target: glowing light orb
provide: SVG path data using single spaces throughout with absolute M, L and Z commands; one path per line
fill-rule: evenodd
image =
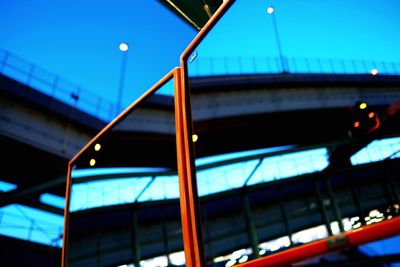
M 363 109 L 367 108 L 367 104 L 363 102 L 363 104 L 362 102 L 359 106 L 360 109 Z
M 376 75 L 378 74 L 378 70 L 376 69 L 372 69 L 371 72 L 371 74 L 375 76 Z
M 129 47 L 128 44 L 123 42 L 123 44 L 122 42 L 119 46 L 120 51 L 124 52 L 128 51 Z
M 94 147 L 95 152 L 96 151 L 99 151 L 101 148 L 101 146 L 98 142 Z

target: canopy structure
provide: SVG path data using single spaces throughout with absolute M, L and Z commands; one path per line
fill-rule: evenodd
M 199 30 L 204 26 L 211 16 L 218 8 L 222 4 L 223 0 L 197 0 L 193 1 L 175 0 L 158 0 L 168 8 L 173 11 L 176 15 L 180 17 L 196 29 Z

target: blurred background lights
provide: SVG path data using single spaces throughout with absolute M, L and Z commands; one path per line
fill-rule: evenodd
M 98 142 L 94 147 L 95 152 L 96 151 L 99 151 L 101 148 L 101 146 Z
M 378 74 L 378 70 L 374 68 L 374 69 L 371 70 L 371 74 L 373 75 L 377 75 Z
M 360 104 L 359 107 L 361 109 L 365 109 L 367 106 L 368 105 L 364 102 Z
M 89 166 L 94 166 L 96 164 L 96 160 L 95 159 L 91 159 L 89 163 L 91 165 Z
M 175 266 L 181 266 L 185 265 L 185 258 L 184 251 L 180 251 L 180 252 L 171 253 L 170 256 L 170 260 L 172 265 Z
M 120 44 L 119 47 L 120 51 L 124 52 L 128 51 L 129 47 L 127 43 L 124 42 Z
M 192 136 L 192 140 L 193 142 L 197 142 L 198 138 L 198 135 L 197 134 L 193 134 Z
M 267 8 L 267 12 L 268 14 L 272 14 L 274 12 L 274 8 L 271 6 Z

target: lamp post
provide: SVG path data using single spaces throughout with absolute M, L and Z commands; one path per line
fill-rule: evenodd
M 274 32 L 276 39 L 278 50 L 280 60 L 282 71 L 283 73 L 287 73 L 288 71 L 286 60 L 283 55 L 279 36 L 278 31 L 275 15 L 275 10 L 273 6 L 269 6 L 267 9 L 267 13 L 271 15 L 272 19 L 273 26 Z
M 116 111 L 116 115 L 117 115 L 121 112 L 122 108 L 122 104 L 123 92 L 124 82 L 125 72 L 127 60 L 128 51 L 129 47 L 127 43 L 123 42 L 119 45 L 119 49 L 122 53 L 121 71 L 120 74 L 119 88 L 117 102 Z

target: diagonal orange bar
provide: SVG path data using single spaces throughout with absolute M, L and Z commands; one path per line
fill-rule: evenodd
M 180 73 L 180 68 L 178 67 L 172 70 L 162 78 L 140 97 L 115 118 L 104 128 L 83 147 L 69 162 L 68 169 L 66 191 L 66 199 L 64 213 L 64 220 L 63 243 L 62 250 L 61 267 L 68 267 L 68 248 L 69 226 L 69 210 L 71 195 L 72 180 L 71 173 L 74 165 L 79 156 L 91 146 L 95 143 L 98 138 L 99 138 L 132 112 L 139 104 L 147 98 L 151 96 L 154 92 L 160 88 L 166 83 L 172 79 L 174 79 L 175 84 L 175 91 L 180 79 L 179 77 Z M 176 143 L 179 143 L 178 139 Z M 175 111 L 177 108 L 175 106 Z
M 243 267 L 262 267 L 275 266 L 273 267 L 285 266 L 314 257 L 323 255 L 327 253 L 343 250 L 352 247 L 357 246 L 371 242 L 398 235 L 400 234 L 400 215 L 398 217 L 367 226 L 351 231 L 307 244 L 278 253 L 234 266 Z

